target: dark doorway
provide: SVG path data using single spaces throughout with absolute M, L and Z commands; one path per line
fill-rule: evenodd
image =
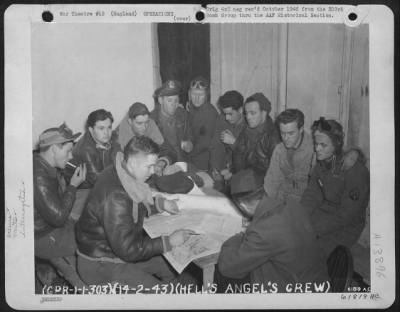
M 162 82 L 171 79 L 179 80 L 182 84 L 181 103 L 185 105 L 187 101 L 187 92 L 189 85 L 191 79 L 199 75 L 203 76 L 210 81 L 210 28 L 208 24 L 161 23 L 157 25 L 160 62 L 160 73 Z

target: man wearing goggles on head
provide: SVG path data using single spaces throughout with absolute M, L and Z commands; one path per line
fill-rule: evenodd
M 191 81 L 189 91 L 188 90 L 189 101 L 187 107 L 189 118 L 193 133 L 193 149 L 191 153 L 191 159 L 193 163 L 198 169 L 205 170 L 209 170 L 210 151 L 210 147 L 214 132 L 216 120 L 218 116 L 218 113 L 214 106 L 209 101 L 209 83 L 204 77 L 197 77 Z

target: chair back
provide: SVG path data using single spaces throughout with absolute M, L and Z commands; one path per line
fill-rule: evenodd
M 346 246 L 338 245 L 332 252 L 328 258 L 327 262 L 328 268 L 328 274 L 330 279 L 331 287 L 331 292 L 347 292 L 351 284 L 353 273 L 353 257 L 350 250 Z

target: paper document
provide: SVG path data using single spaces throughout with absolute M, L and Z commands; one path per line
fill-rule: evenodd
M 195 194 L 172 194 L 157 192 L 153 192 L 153 196 L 156 195 L 160 195 L 167 199 L 176 199 L 179 210 L 194 209 L 198 209 L 205 210 L 209 211 L 213 213 L 218 213 L 227 215 L 238 216 L 242 216 L 241 212 L 236 207 L 227 197 L 223 196 L 211 196 L 197 193 L 197 189 Z
M 178 273 L 181 273 L 188 264 L 193 260 L 219 252 L 224 241 L 233 235 L 242 231 L 242 218 L 230 201 L 223 197 L 215 197 L 196 195 L 191 195 L 174 194 L 165 197 L 178 198 L 177 203 L 180 211 L 177 215 L 170 215 L 165 213 L 154 215 L 149 218 L 145 219 L 143 227 L 150 237 L 154 238 L 163 235 L 168 235 L 178 229 L 190 229 L 201 235 L 194 235 L 180 247 L 175 248 L 171 251 L 164 254 L 166 258 Z

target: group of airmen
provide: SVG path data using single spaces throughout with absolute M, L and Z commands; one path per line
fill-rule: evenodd
M 126 115 L 113 131 L 113 114 L 103 109 L 92 111 L 87 118 L 85 134 L 75 133 L 64 124 L 43 131 L 39 138 L 38 149 L 33 154 L 35 247 L 36 271 L 38 275 L 50 270 L 44 265 L 39 269 L 43 260 L 59 270 L 70 283 L 76 285 L 100 285 L 117 282 L 135 289 L 140 285 L 148 290 L 156 285 L 184 280 L 166 262 L 162 254 L 181 245 L 194 233 L 190 230 L 180 229 L 170 234 L 151 239 L 143 231 L 143 220 L 153 214 L 165 211 L 175 215 L 179 210 L 176 202 L 159 196 L 153 197 L 149 181 L 152 177 L 173 175 L 183 169 L 176 162 L 188 162 L 188 170 L 199 177 L 208 175 L 215 189 L 229 197 L 262 191 L 263 195 L 244 231 L 228 239 L 222 246 L 215 272 L 215 280 L 221 293 L 231 284 L 274 282 L 282 292 L 288 283 L 328 281 L 326 259 L 338 245 L 350 248 L 357 242 L 366 223 L 366 209 L 369 203 L 369 175 L 364 154 L 359 148 L 344 149 L 344 132 L 340 123 L 322 117 L 314 122 L 310 130 L 304 128 L 304 114 L 298 109 L 285 109 L 273 121 L 270 115 L 271 103 L 263 93 L 258 92 L 244 99 L 240 92 L 232 90 L 221 95 L 216 106 L 210 104 L 210 85 L 206 78 L 196 77 L 189 83 L 188 104 L 180 104 L 181 83 L 175 80 L 167 80 L 154 93 L 155 106 L 151 113 L 145 104 L 137 102 L 131 105 Z

